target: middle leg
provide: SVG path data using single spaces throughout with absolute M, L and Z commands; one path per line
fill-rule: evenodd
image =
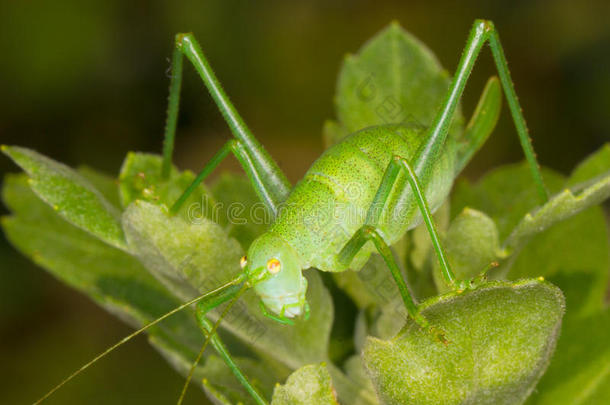
M 377 207 L 384 207 L 390 195 L 400 170 L 406 170 L 407 178 L 429 233 L 440 264 L 443 276 L 448 285 L 457 290 L 463 289 L 469 284 L 456 281 L 455 277 L 443 248 L 429 208 L 421 187 L 413 169 L 407 160 L 401 157 L 394 156 L 389 164 L 373 201 L 368 211 L 364 226 L 348 241 L 339 254 L 339 261 L 345 265 L 349 265 L 354 257 L 367 241 L 372 241 L 386 263 L 396 283 L 409 316 L 423 328 L 431 331 L 445 343 L 444 335 L 439 331 L 434 329 L 420 312 L 403 278 L 399 268 L 389 247 L 383 238 L 379 230 L 379 224 L 382 213 Z

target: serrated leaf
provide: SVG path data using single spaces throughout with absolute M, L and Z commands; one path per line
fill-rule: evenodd
M 466 207 L 478 210 L 491 217 L 498 228 L 500 240 L 504 241 L 525 215 L 536 207 L 539 203 L 537 192 L 528 165 L 524 162 L 522 163 L 501 166 L 491 171 L 474 184 L 464 179 L 458 180 L 451 198 L 451 218 L 454 218 Z M 565 179 L 559 174 L 549 169 L 542 167 L 542 174 L 548 189 L 553 193 L 562 189 Z
M 579 185 L 574 186 L 575 189 L 583 189 L 575 195 L 571 190 L 567 189 L 551 198 L 548 202 L 534 212 L 526 214 L 525 216 L 512 232 L 505 243 L 506 248 L 514 250 L 520 247 L 528 237 L 545 230 L 556 223 L 564 220 L 594 205 L 596 205 L 610 197 L 610 171 L 606 176 L 602 176 L 598 178 L 593 182 L 588 181 L 586 187 Z
M 538 385 L 536 390 L 527 403 L 532 405 L 571 404 L 577 405 L 586 404 L 605 404 L 610 396 L 610 341 L 610 310 L 605 311 L 585 318 L 571 318 L 566 320 L 562 329 L 562 334 L 557 347 L 557 351 L 551 362 L 550 366 Z
M 275 388 L 271 404 L 274 405 L 338 405 L 330 375 L 324 364 L 319 365 L 307 365 L 297 370 L 289 377 L 284 385 L 279 385 Z
M 516 283 L 493 282 L 463 294 L 451 293 L 434 298 L 421 305 L 422 314 L 436 327 L 443 330 L 451 343 L 444 345 L 410 320 L 400 334 L 390 341 L 370 338 L 364 350 L 365 363 L 382 402 L 389 404 L 460 404 L 465 403 L 488 404 L 516 404 L 525 401 L 546 368 L 553 352 L 560 328 L 565 303 L 560 290 L 547 282 L 535 280 L 524 280 Z
M 125 208 L 135 200 L 142 200 L 171 207 L 197 176 L 188 170 L 180 172 L 172 165 L 168 179 L 161 179 L 161 173 L 162 157 L 157 155 L 144 153 L 129 152 L 124 160 L 119 177 L 119 187 L 121 204 Z M 194 223 L 204 219 L 213 219 L 215 202 L 204 185 L 199 185 L 191 195 L 183 204 L 178 213 L 185 219 Z
M 493 262 L 500 258 L 503 254 L 500 249 L 498 231 L 493 220 L 483 213 L 474 209 L 465 208 L 452 222 L 443 240 L 443 246 L 447 255 L 451 268 L 457 280 L 470 280 L 481 274 Z M 437 257 L 433 251 L 434 269 L 434 279 L 439 292 L 443 293 L 451 290 L 442 275 Z
M 449 78 L 447 72 L 443 71 L 437 59 L 425 45 L 403 29 L 397 23 L 393 23 L 366 43 L 355 56 L 346 57 L 339 76 L 335 100 L 339 122 L 345 129 L 344 133 L 351 133 L 369 126 L 393 123 L 412 124 L 426 127 L 430 125 L 445 93 L 449 85 Z M 454 127 L 459 133 L 463 120 L 458 110 L 454 120 Z
M 119 219 L 119 211 L 109 202 L 82 176 L 67 166 L 46 157 L 26 148 L 2 146 L 2 151 L 23 169 L 30 177 L 29 185 L 40 198 L 52 207 L 60 215 L 71 223 L 113 246 L 125 249 L 125 242 Z
M 67 284 L 84 293 L 106 309 L 135 327 L 140 326 L 177 307 L 180 303 L 142 267 L 136 259 L 121 250 L 109 246 L 64 220 L 36 196 L 27 185 L 27 177 L 23 175 L 6 176 L 3 192 L 4 202 L 11 208 L 20 207 L 13 211 L 13 216 L 3 218 L 2 224 L 8 239 L 15 247 L 39 265 Z M 149 331 L 159 339 L 179 346 L 183 356 L 190 358 L 196 355 L 201 339 L 201 334 L 194 320 L 194 316 L 188 312 L 181 312 Z

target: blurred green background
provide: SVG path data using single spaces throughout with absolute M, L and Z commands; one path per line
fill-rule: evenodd
M 356 52 L 362 43 L 394 19 L 430 46 L 447 69 L 454 71 L 472 21 L 479 17 L 492 19 L 498 26 L 540 162 L 564 173 L 603 143 L 610 141 L 610 3 L 606 0 L 576 1 L 571 0 L 469 1 L 260 1 L 211 0 L 174 2 L 101 0 L 1 1 L 0 6 L 0 142 L 30 147 L 70 165 L 87 164 L 115 175 L 127 150 L 160 152 L 168 83 L 167 71 L 175 32 L 194 31 L 232 100 L 252 129 L 294 182 L 322 151 L 321 128 L 324 119 L 334 117 L 332 100 L 337 73 L 345 52 Z M 0 403 L 30 403 L 71 371 L 129 332 L 128 328 L 27 261 L 12 249 L 1 235 L 0 246 Z M 49 400 L 49 404 L 172 403 L 178 395 L 182 380 L 141 337 L 103 361 Z M 176 157 L 181 168 L 199 169 L 229 136 L 227 127 L 189 65 L 186 71 Z M 473 179 L 493 166 L 521 159 L 521 151 L 506 109 L 494 135 L 465 173 Z M 464 108 L 468 117 L 488 76 L 494 73 L 490 55 L 485 52 L 465 93 Z M 188 403 L 206 403 L 202 393 L 191 389 Z M 0 172 L 17 171 L 8 159 L 1 157 Z M 227 162 L 225 169 L 238 170 L 236 162 Z

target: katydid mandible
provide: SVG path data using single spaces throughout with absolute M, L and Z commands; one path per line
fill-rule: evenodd
M 237 158 L 261 200 L 274 216 L 272 225 L 253 242 L 241 262 L 242 272 L 232 281 L 185 304 L 131 334 L 76 371 L 37 402 L 41 402 L 67 382 L 114 349 L 177 311 L 197 303 L 197 320 L 207 339 L 192 367 L 178 403 L 182 401 L 193 371 L 208 343 L 212 345 L 258 404 L 267 403 L 242 373 L 215 332 L 222 319 L 213 324 L 205 316 L 210 310 L 226 302 L 231 305 L 248 289 L 253 288 L 260 298 L 263 313 L 278 322 L 291 325 L 296 317 L 309 315 L 309 307 L 306 300 L 307 282 L 301 271 L 312 267 L 329 272 L 359 270 L 375 250 L 382 256 L 397 285 L 409 316 L 440 342 L 447 343 L 446 337 L 420 314 L 389 247 L 422 221 L 428 229 L 445 280 L 453 289 L 464 290 L 476 284 L 473 280 L 456 280 L 443 249 L 431 215 L 446 200 L 455 178 L 486 140 L 493 129 L 499 114 L 501 94 L 503 90 L 541 201 L 545 202 L 548 197 L 509 72 L 498 34 L 491 21 L 475 20 L 451 84 L 434 120 L 429 128 L 395 124 L 365 128 L 347 137 L 324 152 L 314 163 L 299 183 L 292 187 L 276 163 L 251 133 L 225 93 L 192 34 L 177 34 L 173 55 L 168 112 L 163 151 L 162 177 L 169 177 L 177 122 L 184 56 L 193 64 L 234 135 L 207 164 L 169 211 L 175 213 L 203 180 L 231 153 Z M 485 43 L 489 43 L 499 78 L 490 78 L 460 142 L 449 134 L 450 124 L 477 57 Z

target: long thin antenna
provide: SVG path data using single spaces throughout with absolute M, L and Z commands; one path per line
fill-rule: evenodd
M 178 400 L 177 405 L 181 405 L 183 401 L 193 376 L 196 368 L 201 359 L 206 348 L 211 339 L 215 333 L 221 322 L 234 304 L 240 297 L 248 288 L 245 284 L 238 292 L 225 308 L 218 319 L 213 326 L 213 328 L 209 331 L 200 351 L 196 359 L 192 364 L 185 382 L 182 389 L 181 394 Z
M 81 373 L 102 358 L 123 344 L 172 315 L 191 305 L 192 305 L 209 296 L 238 283 L 243 281 L 243 277 L 237 277 L 237 278 L 218 288 L 195 298 L 170 311 L 153 321 L 147 324 L 124 338 L 101 353 L 93 359 L 81 367 L 66 378 L 33 404 L 37 405 L 41 403 L 63 386 Z

